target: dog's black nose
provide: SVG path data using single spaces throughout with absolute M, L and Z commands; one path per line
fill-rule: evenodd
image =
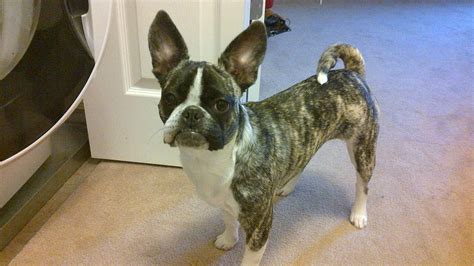
M 184 120 L 185 121 L 192 124 L 193 123 L 197 122 L 203 118 L 204 116 L 204 115 L 201 109 L 196 106 L 188 106 L 183 112 L 182 116 Z

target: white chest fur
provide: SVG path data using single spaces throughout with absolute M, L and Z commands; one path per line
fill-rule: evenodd
M 217 151 L 210 151 L 206 149 L 198 149 L 183 147 L 179 147 L 180 151 L 180 156 L 184 171 L 195 186 L 199 197 L 211 205 L 223 209 L 237 218 L 239 211 L 239 205 L 234 199 L 231 187 L 232 178 L 234 174 L 235 158 L 233 140 L 222 149 Z

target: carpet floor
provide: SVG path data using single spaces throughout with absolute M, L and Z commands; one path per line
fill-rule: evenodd
M 473 112 L 474 56 L 474 5 L 470 3 L 413 4 L 408 2 L 372 4 L 340 4 L 327 1 L 321 6 L 314 3 L 320 1 L 289 1 L 277 5 L 273 10 L 290 19 L 292 31 L 269 39 L 268 53 L 263 66 L 261 90 L 262 99 L 315 73 L 317 59 L 327 46 L 336 42 L 347 42 L 359 48 L 365 57 L 367 68 L 367 81 L 378 98 L 382 112 L 377 166 L 370 186 L 368 208 L 368 228 L 356 230 L 348 221 L 354 194 L 355 172 L 342 142 L 335 141 L 327 143 L 307 166 L 295 191 L 276 205 L 272 232 L 262 265 L 353 264 L 474 264 L 473 216 L 474 182 Z M 217 211 L 198 199 L 191 184 L 180 169 L 174 168 L 104 161 L 97 166 L 11 261 L 12 265 L 35 264 L 83 264 L 236 265 L 242 257 L 244 235 L 233 250 L 225 252 L 215 249 L 212 244 L 215 238 L 224 228 Z

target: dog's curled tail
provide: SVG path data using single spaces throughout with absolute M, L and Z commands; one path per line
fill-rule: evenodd
M 334 44 L 325 50 L 320 59 L 318 63 L 317 72 L 318 76 L 317 79 L 320 84 L 323 84 L 327 82 L 328 78 L 327 76 L 330 69 L 332 69 L 336 64 L 338 58 L 341 58 L 345 65 L 345 69 L 353 71 L 357 73 L 363 77 L 365 74 L 364 60 L 359 50 L 356 48 L 348 44 Z

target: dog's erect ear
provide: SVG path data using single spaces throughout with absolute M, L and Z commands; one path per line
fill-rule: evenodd
M 258 72 L 258 66 L 262 63 L 266 49 L 267 39 L 265 27 L 262 22 L 257 21 L 252 23 L 248 28 L 237 36 L 228 46 L 219 58 L 219 65 L 223 66 L 227 72 L 231 74 L 236 82 L 240 87 L 242 93 L 256 81 Z
M 160 10 L 157 14 L 150 27 L 148 37 L 149 48 L 152 58 L 153 72 L 162 87 L 164 87 L 169 74 L 181 61 L 189 58 L 186 45 L 182 37 L 177 28 L 169 16 L 165 11 Z

